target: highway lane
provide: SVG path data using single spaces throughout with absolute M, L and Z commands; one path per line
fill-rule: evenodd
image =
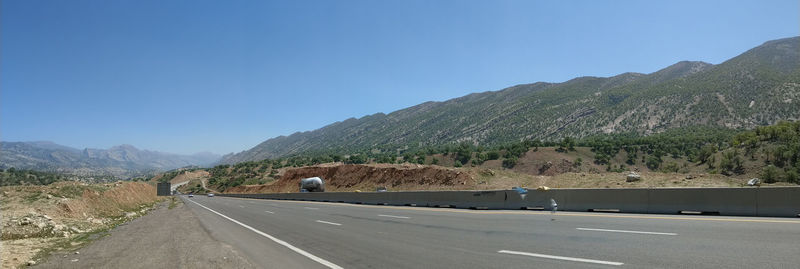
M 348 204 L 248 199 L 198 196 L 193 198 L 183 198 L 207 228 L 231 245 L 240 249 L 257 264 L 267 267 L 325 268 L 327 266 L 257 233 L 263 233 L 336 266 L 344 268 L 499 268 L 515 267 L 562 268 L 800 268 L 800 220 L 787 218 L 752 218 L 734 217 L 560 212 L 554 216 L 547 212 L 444 209 L 432 208 L 356 205 Z

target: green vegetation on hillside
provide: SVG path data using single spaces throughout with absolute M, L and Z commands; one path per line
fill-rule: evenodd
M 630 167 L 641 165 L 652 171 L 670 173 L 685 173 L 698 167 L 708 173 L 719 173 L 725 175 L 740 175 L 747 174 L 763 178 L 766 183 L 783 182 L 799 183 L 800 165 L 800 122 L 781 122 L 775 125 L 759 127 L 752 130 L 736 130 L 717 127 L 688 127 L 671 129 L 661 133 L 644 136 L 633 133 L 595 135 L 579 139 L 567 137 L 556 141 L 529 140 L 492 147 L 484 147 L 466 143 L 457 143 L 411 149 L 400 148 L 362 151 L 344 155 L 331 154 L 299 155 L 283 158 L 238 163 L 234 165 L 219 165 L 207 170 L 211 175 L 208 184 L 221 191 L 234 186 L 267 183 L 277 178 L 277 169 L 285 167 L 299 167 L 332 162 L 342 162 L 348 164 L 378 163 L 393 164 L 405 163 L 435 165 L 447 163 L 450 167 L 479 166 L 490 160 L 500 160 L 504 168 L 513 169 L 522 157 L 543 147 L 548 147 L 565 154 L 576 151 L 576 147 L 589 148 L 594 155 L 590 161 L 596 165 L 605 166 L 608 172 L 624 172 Z M 583 158 L 575 158 L 573 165 L 578 168 L 583 165 Z M 749 163 L 750 170 L 745 169 Z
M 18 170 L 12 167 L 4 170 L 0 169 L 0 186 L 23 185 L 47 185 L 58 181 L 67 180 L 66 176 L 54 173 L 42 172 L 30 170 Z
M 265 160 L 254 162 L 244 162 L 233 165 L 219 165 L 208 169 L 210 176 L 207 183 L 214 189 L 222 191 L 228 188 L 243 185 L 250 185 L 263 184 L 274 180 L 277 175 L 277 169 L 283 167 L 285 163 L 289 166 L 301 166 L 300 162 L 301 158 L 293 158 L 285 160 Z M 325 162 L 329 162 L 334 161 L 325 159 Z M 316 159 L 317 162 L 323 162 L 322 160 Z

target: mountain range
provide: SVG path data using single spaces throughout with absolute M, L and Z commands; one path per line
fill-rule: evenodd
M 480 145 L 489 146 L 529 139 L 553 140 L 568 136 L 577 138 L 604 133 L 634 133 L 645 135 L 662 132 L 674 128 L 693 126 L 716 126 L 737 129 L 773 124 L 779 120 L 800 120 L 800 36 L 769 41 L 717 65 L 695 61 L 682 61 L 650 74 L 625 73 L 610 77 L 580 77 L 561 83 L 540 82 L 513 86 L 497 91 L 475 93 L 441 102 L 427 102 L 387 114 L 381 113 L 340 121 L 312 131 L 301 132 L 269 139 L 248 150 L 223 156 L 220 163 L 233 163 L 306 154 L 345 154 L 369 151 L 382 151 L 465 142 Z
M 0 142 L 0 168 L 5 169 L 9 168 L 56 172 L 84 176 L 112 176 L 122 178 L 128 178 L 188 166 L 206 166 L 214 163 L 219 160 L 220 155 L 209 153 L 199 153 L 191 155 L 183 155 L 138 149 L 130 145 L 121 145 L 112 147 L 108 149 L 94 149 L 88 148 L 81 150 L 46 141 L 38 141 L 34 142 Z

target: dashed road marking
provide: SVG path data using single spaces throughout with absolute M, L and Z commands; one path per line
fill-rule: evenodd
M 203 205 L 196 202 L 189 200 L 193 203 L 210 211 L 243 227 L 252 231 L 288 248 L 293 251 L 304 256 L 329 268 L 336 269 L 343 269 L 342 267 L 323 259 L 303 250 L 292 245 L 284 241 L 258 230 L 250 226 L 236 220 L 227 216 L 217 212 Z
M 387 215 L 379 214 L 378 216 L 394 218 L 407 219 L 411 218 L 409 217 L 403 216 Z
M 331 222 L 319 220 L 316 220 L 316 222 L 321 223 L 333 225 L 340 226 L 343 224 Z
M 573 216 L 586 217 L 617 218 L 644 219 L 677 220 L 702 221 L 739 222 L 772 223 L 783 223 L 800 224 L 800 220 L 759 219 L 749 218 L 740 218 L 700 217 L 656 216 L 636 214 L 591 213 L 565 212 L 559 211 L 557 215 L 560 217 L 564 216 L 569 217 Z M 433 208 L 414 207 L 392 206 L 392 209 L 399 210 L 431 211 L 436 212 L 447 212 L 467 214 L 508 215 L 552 215 L 548 212 L 514 211 L 480 211 L 461 209 Z M 371 205 L 352 204 L 344 203 L 336 203 L 309 201 L 280 200 L 277 202 L 290 203 L 323 204 L 334 206 L 365 207 L 376 207 Z
M 270 211 L 264 211 L 264 212 L 272 214 L 274 214 L 274 212 Z
M 608 261 L 590 259 L 578 258 L 562 256 L 549 255 L 545 254 L 532 253 L 516 251 L 505 250 L 501 250 L 497 252 L 500 253 L 509 254 L 543 258 L 561 260 L 589 263 L 608 265 L 612 265 L 619 266 L 625 263 Z
M 622 230 L 599 229 L 593 228 L 576 228 L 577 230 L 588 231 L 610 232 L 623 233 L 643 234 L 658 235 L 667 235 L 674 236 L 678 235 L 677 233 L 655 232 L 638 231 Z

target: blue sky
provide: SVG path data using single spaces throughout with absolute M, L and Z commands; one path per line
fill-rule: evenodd
M 104 148 L 125 143 L 146 149 L 179 153 L 210 152 L 221 153 L 244 151 L 271 137 L 316 129 L 337 121 L 382 112 L 387 113 L 427 101 L 441 101 L 475 92 L 498 90 L 512 85 L 539 81 L 560 82 L 579 76 L 610 76 L 628 71 L 649 73 L 682 60 L 698 60 L 718 64 L 768 40 L 800 35 L 800 4 L 796 1 L 327 1 L 161 1 L 3 0 L 2 4 L 0 58 L 0 138 L 4 141 L 47 140 L 74 147 Z

